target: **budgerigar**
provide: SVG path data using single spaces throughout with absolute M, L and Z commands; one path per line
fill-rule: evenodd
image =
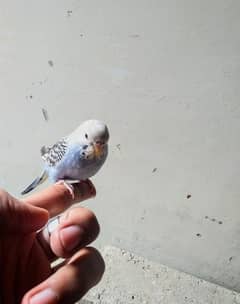
M 88 120 L 84 122 L 74 131 L 68 136 L 60 140 L 51 147 L 41 147 L 41 155 L 44 162 L 44 169 L 41 175 L 34 180 L 21 194 L 26 194 L 42 183 L 48 178 L 53 182 L 63 182 L 71 192 L 71 183 L 89 178 L 96 174 L 106 160 L 108 152 L 108 148 L 109 132 L 107 126 L 102 122 L 98 120 Z

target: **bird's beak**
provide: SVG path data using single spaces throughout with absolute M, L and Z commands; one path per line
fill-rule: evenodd
M 100 142 L 94 142 L 93 147 L 94 145 L 94 153 L 97 158 L 101 157 L 103 153 L 103 151 L 104 143 Z

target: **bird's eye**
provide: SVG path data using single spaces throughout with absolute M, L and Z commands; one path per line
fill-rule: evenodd
M 85 137 L 87 140 L 88 138 L 88 134 L 86 132 Z

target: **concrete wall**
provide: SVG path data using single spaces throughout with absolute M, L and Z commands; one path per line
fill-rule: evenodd
M 240 93 L 239 78 L 240 74 L 239 1 L 205 0 L 164 1 L 158 0 L 88 1 L 84 0 L 0 1 L 0 136 L 1 140 L 0 161 L 1 172 L 0 185 L 17 195 L 28 182 L 40 171 L 41 165 L 39 150 L 43 144 L 51 144 L 72 130 L 83 120 L 93 116 L 104 120 L 110 125 L 111 137 L 110 160 L 94 180 L 98 190 L 98 197 L 86 204 L 96 212 L 103 229 L 97 245 L 110 244 L 127 249 L 140 255 L 240 291 L 239 253 L 240 249 L 240 177 L 239 137 L 240 119 Z

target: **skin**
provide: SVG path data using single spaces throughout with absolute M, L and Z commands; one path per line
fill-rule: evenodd
M 53 304 L 58 303 L 69 304 L 74 303 L 84 295 L 88 290 L 99 282 L 103 274 L 105 266 L 100 254 L 96 249 L 86 246 L 96 239 L 99 232 L 99 224 L 94 214 L 88 209 L 81 207 L 77 207 L 67 210 L 72 204 L 95 196 L 95 189 L 90 180 L 74 185 L 75 200 L 63 184 L 56 184 L 41 192 L 28 197 L 24 201 L 20 201 L 4 191 L 0 189 L 0 265 L 1 269 L 0 276 L 0 302 L 4 304 L 20 303 L 25 304 Z M 45 225 L 50 217 L 60 214 L 59 219 L 50 234 Z M 65 258 L 64 262 L 55 268 L 51 268 L 51 263 L 59 257 Z

